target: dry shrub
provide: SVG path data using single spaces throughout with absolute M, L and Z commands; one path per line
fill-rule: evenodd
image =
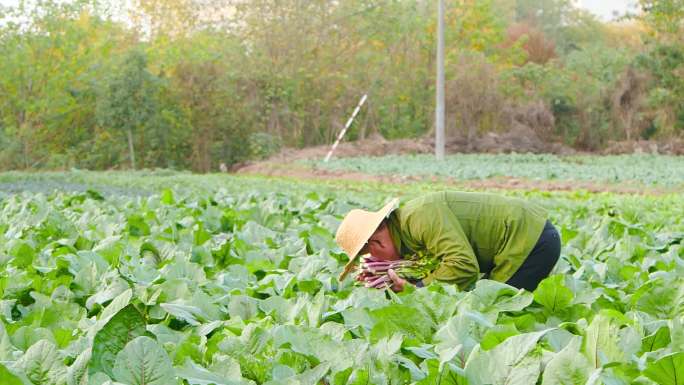
M 550 108 L 542 100 L 536 100 L 523 105 L 507 105 L 503 112 L 506 120 L 506 124 L 511 127 L 518 126 L 524 126 L 540 138 L 547 140 L 553 139 L 555 123 L 555 118 Z
M 632 140 L 637 138 L 642 130 L 645 123 L 640 110 L 644 103 L 646 97 L 648 80 L 647 75 L 639 72 L 630 66 L 619 78 L 612 93 L 610 100 L 610 104 L 612 117 L 615 127 L 625 133 L 624 136 L 627 140 Z
M 514 104 L 507 102 L 500 90 L 496 70 L 482 55 L 461 55 L 455 66 L 449 70 L 456 75 L 446 83 L 447 136 L 449 140 L 463 144 L 467 152 L 483 146 L 488 150 L 501 141 L 509 142 L 520 137 L 529 143 L 522 143 L 522 148 L 537 151 L 542 139 L 547 140 L 553 139 L 555 120 L 552 110 L 541 100 L 532 101 L 525 104 Z M 497 143 L 484 143 L 495 138 Z
M 554 41 L 547 39 L 543 32 L 527 23 L 517 23 L 511 25 L 507 31 L 507 36 L 503 47 L 511 47 L 523 38 L 522 47 L 527 54 L 527 61 L 536 63 L 543 64 L 556 57 L 555 45 Z
M 485 57 L 480 54 L 462 54 L 453 66 L 446 71 L 455 75 L 454 77 L 446 82 L 447 136 L 461 136 L 465 138 L 469 146 L 472 146 L 479 130 L 490 131 L 499 129 L 502 125 L 502 112 L 504 104 L 504 98 L 498 88 L 498 78 L 496 70 L 492 64 L 488 63 Z

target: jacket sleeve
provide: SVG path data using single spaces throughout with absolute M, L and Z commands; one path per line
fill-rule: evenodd
M 455 283 L 462 291 L 477 280 L 480 272 L 478 262 L 473 250 L 458 220 L 449 208 L 445 205 L 436 205 L 431 207 L 424 207 L 420 210 L 413 213 L 407 222 L 407 229 L 414 240 L 419 244 L 423 245 L 428 253 L 433 254 L 440 262 L 437 268 L 422 281 L 426 285 L 435 280 Z

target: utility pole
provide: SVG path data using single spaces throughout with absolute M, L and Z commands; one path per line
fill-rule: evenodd
M 438 0 L 438 9 L 437 54 L 436 100 L 435 121 L 435 154 L 437 160 L 443 160 L 445 153 L 445 86 L 444 63 L 444 0 Z

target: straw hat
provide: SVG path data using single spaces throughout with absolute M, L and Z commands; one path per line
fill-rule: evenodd
M 359 252 L 381 223 L 392 211 L 398 207 L 399 199 L 393 198 L 381 210 L 374 212 L 357 209 L 351 210 L 345 217 L 337 230 L 335 239 L 337 243 L 345 252 L 350 258 L 339 278 L 340 282 L 351 271 L 354 262 Z

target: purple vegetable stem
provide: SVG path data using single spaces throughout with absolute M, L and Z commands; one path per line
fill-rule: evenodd
M 380 276 L 378 277 L 372 277 L 376 279 L 371 280 L 369 281 L 367 281 L 366 286 L 369 287 L 376 287 L 376 285 L 377 285 L 384 282 L 387 278 L 386 276 Z

